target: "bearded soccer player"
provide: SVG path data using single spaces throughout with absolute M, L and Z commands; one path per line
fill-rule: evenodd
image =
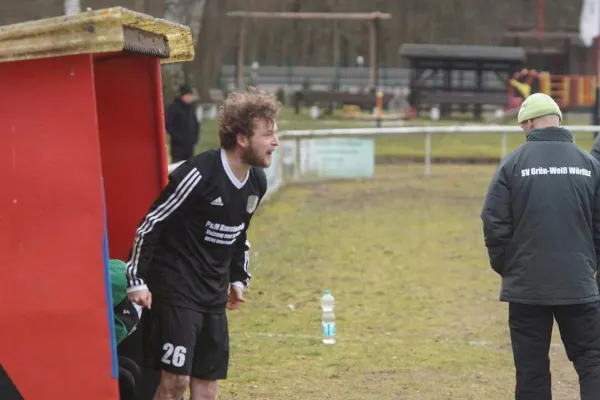
M 254 89 L 230 94 L 220 109 L 219 126 L 220 149 L 206 151 L 189 159 L 171 173 L 168 185 L 153 204 L 137 230 L 135 241 L 127 264 L 128 296 L 134 302 L 149 309 L 143 325 L 145 361 L 162 373 L 154 399 L 180 399 L 188 385 L 193 400 L 216 400 L 218 380 L 226 379 L 229 361 L 229 340 L 226 309 L 234 310 L 244 300 L 243 294 L 251 276 L 248 271 L 248 251 L 250 247 L 245 235 L 251 218 L 267 189 L 266 175 L 262 169 L 271 165 L 272 154 L 278 146 L 276 117 L 281 106 L 273 96 Z

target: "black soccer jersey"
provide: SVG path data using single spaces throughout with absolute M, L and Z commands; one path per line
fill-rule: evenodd
M 226 308 L 228 284 L 247 286 L 251 276 L 248 272 L 248 250 L 250 246 L 246 238 L 246 232 L 252 216 L 266 191 L 266 176 L 261 168 L 251 168 L 243 181 L 239 181 L 230 169 L 224 150 L 209 150 L 188 160 L 171 173 L 169 183 L 152 206 L 137 230 L 135 240 L 127 265 L 128 292 L 147 286 L 152 293 L 153 303 L 177 305 L 205 312 L 222 312 Z

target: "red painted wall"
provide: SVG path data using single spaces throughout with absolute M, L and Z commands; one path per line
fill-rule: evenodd
M 114 400 L 118 398 L 117 380 L 112 377 L 113 365 L 103 252 L 104 212 L 101 177 L 102 170 L 92 56 L 80 55 L 0 64 L 0 361 L 25 399 L 67 399 Z

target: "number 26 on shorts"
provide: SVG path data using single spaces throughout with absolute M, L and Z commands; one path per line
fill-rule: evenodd
M 161 360 L 162 363 L 169 365 L 171 364 L 176 367 L 182 367 L 185 363 L 186 353 L 187 351 L 185 347 L 181 346 L 174 346 L 170 343 L 164 343 L 163 349 L 165 352 Z

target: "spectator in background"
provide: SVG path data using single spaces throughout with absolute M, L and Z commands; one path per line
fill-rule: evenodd
M 596 135 L 595 138 L 592 148 L 590 152 L 591 155 L 600 162 L 600 140 Z
M 199 140 L 200 126 L 196 112 L 197 107 L 195 101 L 198 99 L 190 85 L 185 84 L 180 86 L 179 91 L 179 95 L 168 107 L 166 113 L 166 131 L 171 135 L 170 148 L 172 163 L 182 161 L 186 161 L 194 155 L 194 149 Z
M 556 320 L 565 349 L 579 376 L 581 400 L 600 399 L 600 298 L 594 275 L 597 271 L 600 254 L 600 165 L 594 158 L 574 144 L 572 133 L 560 127 L 562 113 L 553 99 L 541 92 L 530 96 L 523 102 L 518 115 L 518 122 L 526 134 L 526 142 L 501 161 L 490 185 L 482 212 L 484 236 L 491 266 L 502 278 L 501 301 L 509 302 L 508 317 L 516 374 L 515 399 L 551 400 L 552 396 L 549 352 L 554 318 Z

